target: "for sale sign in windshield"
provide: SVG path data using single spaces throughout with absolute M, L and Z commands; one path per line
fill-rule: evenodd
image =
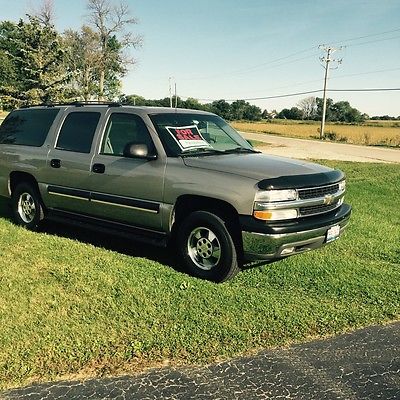
M 182 150 L 193 148 L 211 147 L 209 143 L 205 140 L 198 129 L 196 125 L 190 125 L 192 126 L 172 127 L 167 126 L 166 128 L 178 144 Z

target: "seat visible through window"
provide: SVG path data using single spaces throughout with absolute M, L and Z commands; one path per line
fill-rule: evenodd
M 142 143 L 146 144 L 151 151 L 153 148 L 153 144 L 149 133 L 142 119 L 137 114 L 113 113 L 109 119 L 103 140 L 101 153 L 119 156 L 123 156 L 126 145 L 135 143 L 137 144 Z

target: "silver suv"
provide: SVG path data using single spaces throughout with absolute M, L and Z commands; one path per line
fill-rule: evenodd
M 248 261 L 261 260 L 272 261 L 320 247 L 338 238 L 348 223 L 352 207 L 343 203 L 345 177 L 343 173 L 317 164 L 262 154 L 255 149 L 221 118 L 214 114 L 199 111 L 165 108 L 131 107 L 113 103 L 94 105 L 81 103 L 66 105 L 48 105 L 16 110 L 10 113 L 0 127 L 0 195 L 10 198 L 16 223 L 32 230 L 38 229 L 43 218 L 81 224 L 165 246 L 173 242 L 187 271 L 198 277 L 219 282 L 229 279 Z

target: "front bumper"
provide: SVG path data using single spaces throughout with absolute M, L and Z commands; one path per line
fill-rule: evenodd
M 340 236 L 347 225 L 351 214 L 351 206 L 344 204 L 333 212 L 299 220 L 295 222 L 270 225 L 257 221 L 249 217 L 241 217 L 242 236 L 244 257 L 245 261 L 266 260 L 274 260 L 301 253 L 321 247 L 326 244 L 326 234 L 328 229 L 336 225 L 340 226 Z

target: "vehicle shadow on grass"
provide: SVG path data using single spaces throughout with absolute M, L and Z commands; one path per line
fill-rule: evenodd
M 176 251 L 172 245 L 166 248 L 144 243 L 127 238 L 97 231 L 95 228 L 91 229 L 65 223 L 59 223 L 51 221 L 44 221 L 40 229 L 41 232 L 78 241 L 83 243 L 90 244 L 96 247 L 102 248 L 113 251 L 133 257 L 139 257 L 158 262 L 179 272 L 186 273 L 177 256 Z M 13 223 L 12 211 L 8 200 L 0 197 L 0 218 L 4 218 Z M 242 270 L 252 269 L 256 267 L 262 267 L 271 263 L 265 260 L 256 262 L 245 262 L 241 267 Z
M 175 270 L 180 272 L 184 272 L 178 261 L 174 249 L 170 247 L 164 248 L 149 244 L 139 242 L 131 239 L 96 231 L 96 228 L 90 229 L 66 223 L 64 224 L 48 221 L 44 221 L 40 229 L 40 232 L 70 239 L 123 254 L 134 257 L 141 257 L 158 262 Z M 13 222 L 12 215 L 12 211 L 8 200 L 0 197 L 0 217 Z

